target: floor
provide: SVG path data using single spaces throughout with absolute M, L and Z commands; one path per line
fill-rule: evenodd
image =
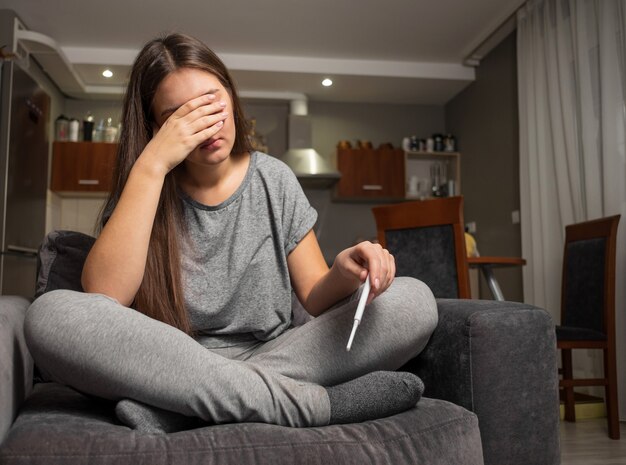
M 621 423 L 621 440 L 612 440 L 608 438 L 606 418 L 598 419 L 580 420 L 574 423 L 561 422 L 561 465 L 626 465 L 626 423 Z

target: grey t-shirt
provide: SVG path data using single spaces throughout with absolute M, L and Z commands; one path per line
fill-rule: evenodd
M 292 171 L 282 161 L 260 152 L 252 152 L 247 173 L 241 185 L 229 199 L 216 206 L 206 206 L 195 201 L 181 192 L 188 239 L 181 244 L 183 286 L 186 304 L 192 326 L 201 339 L 212 339 L 215 345 L 228 345 L 228 341 L 253 338 L 265 341 L 274 338 L 291 324 L 291 286 L 286 257 L 315 224 L 317 214 L 308 201 Z

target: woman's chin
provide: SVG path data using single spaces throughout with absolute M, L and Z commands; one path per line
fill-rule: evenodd
M 191 153 L 187 158 L 187 161 L 197 165 L 212 166 L 218 165 L 220 164 L 229 158 L 230 154 L 227 150 L 215 149 L 204 149 L 199 147 Z

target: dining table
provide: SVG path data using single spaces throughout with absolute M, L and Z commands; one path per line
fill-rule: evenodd
M 495 300 L 504 301 L 505 299 L 496 277 L 493 271 L 496 268 L 523 266 L 526 264 L 526 260 L 520 257 L 492 256 L 478 256 L 476 257 L 468 257 L 467 261 L 470 268 L 475 268 L 480 269 Z

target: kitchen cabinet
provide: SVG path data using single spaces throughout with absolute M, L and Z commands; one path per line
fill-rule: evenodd
M 117 144 L 94 142 L 62 142 L 56 141 L 53 146 L 53 151 L 51 181 L 51 190 L 60 194 L 78 194 L 83 193 L 104 194 L 110 191 L 112 184 L 112 177 L 117 148 Z
M 337 185 L 336 198 L 341 199 L 364 199 L 387 200 L 402 199 L 405 195 L 405 156 L 403 150 L 386 148 L 374 149 L 353 149 L 338 149 L 337 156 L 337 163 L 338 169 L 341 173 L 341 177 Z
M 337 185 L 335 199 L 343 200 L 399 201 L 409 199 L 427 198 L 437 195 L 459 195 L 461 186 L 460 171 L 460 154 L 456 152 L 428 152 L 404 151 L 400 149 L 382 148 L 378 149 L 337 149 L 337 166 L 342 176 Z

